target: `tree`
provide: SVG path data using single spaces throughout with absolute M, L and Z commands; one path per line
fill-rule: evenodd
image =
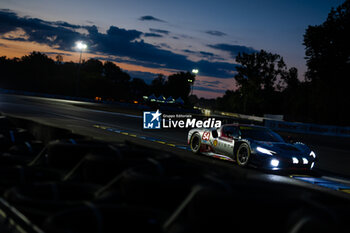
M 237 72 L 234 78 L 238 85 L 239 89 L 238 91 L 241 97 L 243 113 L 250 114 L 260 114 L 267 112 L 276 111 L 276 106 L 274 106 L 276 99 L 276 90 L 281 89 L 281 83 L 288 73 L 286 65 L 280 55 L 269 53 L 263 50 L 259 52 L 249 54 L 245 53 L 239 53 L 236 58 L 236 62 L 241 65 L 237 67 Z
M 125 83 L 129 82 L 130 78 L 130 76 L 126 73 L 121 70 L 115 63 L 108 61 L 106 61 L 103 66 L 104 72 L 105 77 L 111 80 L 116 83 Z
M 241 94 L 240 95 L 239 91 L 227 90 L 224 95 L 216 100 L 216 106 L 219 110 L 229 112 L 240 112 L 242 111 L 242 107 Z
M 166 94 L 165 93 L 165 88 L 166 80 L 164 75 L 162 74 L 158 74 L 156 78 L 153 79 L 150 88 L 152 93 L 156 95 L 157 96 Z
M 177 73 L 169 76 L 167 81 L 166 84 L 166 95 L 169 96 L 176 97 L 174 98 L 180 97 L 184 100 L 186 101 L 189 95 L 191 90 L 191 86 L 194 82 L 195 78 L 195 75 L 189 72 L 179 72 Z
M 141 100 L 144 95 L 148 94 L 148 86 L 143 79 L 137 78 L 133 78 L 133 79 L 130 84 L 131 94 L 133 100 Z
M 63 56 L 61 54 L 57 54 L 55 58 L 56 58 L 56 63 L 58 64 L 62 64 L 63 60 Z
M 310 92 L 311 97 L 309 107 L 311 111 L 311 117 L 316 121 L 320 123 L 333 124 L 349 124 L 349 105 L 350 93 L 348 89 L 350 82 L 349 78 L 350 76 L 350 33 L 350 1 L 347 0 L 336 9 L 332 8 L 325 22 L 320 25 L 308 27 L 304 36 L 304 44 L 306 47 L 306 57 L 308 69 L 305 76 L 310 83 Z
M 288 72 L 284 73 L 286 74 L 282 76 L 282 80 L 283 80 L 286 86 L 285 88 L 286 90 L 290 90 L 294 91 L 295 90 L 299 87 L 301 82 L 300 81 L 298 78 L 298 72 L 297 68 L 293 67 L 289 69 Z
M 30 87 L 32 91 L 47 92 L 50 88 L 52 84 L 50 81 L 50 77 L 55 74 L 56 68 L 54 60 L 50 58 L 45 54 L 38 52 L 34 51 L 28 55 L 22 57 L 20 63 L 21 69 L 19 77 L 20 84 L 27 88 Z

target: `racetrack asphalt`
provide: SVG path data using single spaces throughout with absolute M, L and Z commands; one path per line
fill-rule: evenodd
M 254 179 L 260 179 L 278 183 L 279 182 L 296 185 L 328 192 L 338 195 L 348 195 L 350 188 L 350 150 L 335 148 L 316 143 L 310 146 L 316 153 L 319 157 L 319 161 L 315 167 L 317 177 L 302 178 L 306 174 L 293 174 L 283 175 L 267 173 L 254 169 L 244 169 L 239 167 L 231 162 L 214 159 L 209 157 L 193 155 L 187 148 L 187 129 L 144 130 L 142 126 L 143 121 L 141 116 L 122 112 L 112 112 L 93 109 L 88 106 L 98 105 L 100 103 L 88 103 L 76 101 L 15 95 L 0 94 L 0 112 L 5 115 L 23 118 L 35 121 L 47 125 L 69 129 L 74 133 L 88 136 L 105 141 L 118 142 L 131 141 L 149 147 L 170 151 L 184 158 L 203 165 L 215 167 L 218 169 L 225 169 L 233 173 L 237 176 L 248 177 L 254 177 Z M 332 181 L 338 185 L 333 186 Z

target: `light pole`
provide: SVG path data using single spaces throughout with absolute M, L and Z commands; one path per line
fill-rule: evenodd
M 77 74 L 76 85 L 76 95 L 78 98 L 79 94 L 80 80 L 80 70 L 81 66 L 82 58 L 83 51 L 87 49 L 87 44 L 81 41 L 77 41 L 79 42 L 76 42 L 76 50 L 77 48 L 80 52 L 79 62 Z
M 194 74 L 195 78 L 196 76 L 199 72 L 199 70 L 197 69 L 192 69 L 192 74 Z M 193 90 L 194 80 L 189 81 L 192 83 L 191 88 L 191 95 L 193 95 Z

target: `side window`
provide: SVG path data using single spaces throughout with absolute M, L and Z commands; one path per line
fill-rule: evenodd
M 236 138 L 240 136 L 239 135 L 238 128 L 234 126 L 226 126 L 222 129 L 224 130 L 222 131 L 224 135 L 222 135 L 228 137 L 232 138 Z

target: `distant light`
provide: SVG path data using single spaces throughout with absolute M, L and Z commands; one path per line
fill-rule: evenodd
M 199 73 L 199 70 L 198 69 L 194 69 L 193 68 L 192 73 L 197 74 Z
M 188 82 L 192 83 L 194 81 L 192 79 L 188 79 Z
M 306 158 L 302 158 L 303 162 L 303 164 L 308 164 L 308 160 Z
M 279 164 L 279 160 L 275 159 L 272 159 L 271 162 L 270 162 L 273 167 L 277 167 Z
M 299 162 L 299 160 L 295 157 L 293 157 L 292 160 L 293 160 L 293 164 L 298 164 Z
M 85 42 L 79 41 L 77 42 L 76 43 L 76 48 L 79 50 L 83 50 L 87 49 L 87 44 L 83 43 Z
M 138 101 L 134 100 L 133 102 L 134 104 L 138 104 Z

